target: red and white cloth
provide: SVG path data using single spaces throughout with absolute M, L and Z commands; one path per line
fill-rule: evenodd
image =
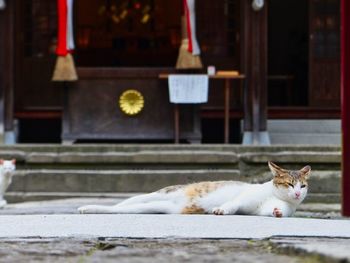
M 59 56 L 65 56 L 73 51 L 75 47 L 74 43 L 73 30 L 73 0 L 57 0 L 58 23 L 58 34 L 56 54 Z
M 196 25 L 195 4 L 195 0 L 184 0 L 184 7 L 187 25 L 187 30 L 189 42 L 188 51 L 194 55 L 198 55 L 200 54 L 200 50 L 198 42 L 196 36 Z

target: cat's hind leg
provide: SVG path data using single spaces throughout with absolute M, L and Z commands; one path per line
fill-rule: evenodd
M 7 203 L 7 201 L 3 199 L 1 200 L 0 201 L 0 209 L 4 207 Z
M 103 213 L 110 214 L 108 213 L 123 214 L 175 214 L 180 213 L 182 209 L 182 205 L 169 201 L 152 201 L 154 202 L 140 203 L 127 205 L 103 206 L 91 205 L 85 206 L 78 208 L 78 211 L 83 214 L 96 214 Z
M 116 206 L 121 206 L 135 204 L 140 204 L 149 202 L 160 201 L 167 201 L 169 200 L 169 196 L 160 193 L 154 192 L 152 193 L 145 194 L 134 196 L 123 201 L 117 204 Z
M 92 214 L 99 213 L 119 213 L 114 211 L 116 211 L 118 207 L 128 206 L 129 208 L 131 205 L 144 204 L 150 202 L 160 201 L 163 199 L 165 199 L 164 195 L 160 195 L 159 193 L 153 192 L 155 193 L 144 194 L 135 196 L 127 199 L 113 206 L 91 205 L 83 206 L 78 208 L 79 213 L 88 213 Z
M 114 213 L 112 208 L 114 207 L 112 206 L 94 205 L 87 205 L 78 208 L 78 212 L 82 214 L 107 214 Z

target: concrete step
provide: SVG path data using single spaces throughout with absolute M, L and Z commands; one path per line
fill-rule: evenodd
M 55 153 L 72 152 L 127 152 L 150 151 L 179 151 L 183 150 L 192 151 L 214 151 L 243 152 L 264 152 L 287 151 L 340 151 L 340 146 L 331 144 L 327 145 L 297 145 L 299 144 L 289 145 L 285 144 L 268 146 L 255 146 L 253 145 L 249 146 L 237 144 L 77 144 L 73 145 L 47 144 L 17 144 L 15 145 L 0 145 L 0 152 L 4 154 L 13 154 L 13 153 L 24 156 L 24 155 L 35 152 L 51 152 Z
M 341 125 L 340 120 L 268 120 L 268 129 L 272 145 L 273 144 L 293 144 L 297 143 L 302 144 L 331 144 L 340 145 L 341 141 Z
M 204 151 L 200 150 L 196 151 L 187 151 L 183 150 L 173 151 L 168 151 L 163 150 L 159 151 L 148 151 L 126 152 L 88 152 L 80 153 L 82 152 L 44 153 L 29 153 L 26 160 L 27 163 L 221 163 L 233 163 L 238 161 L 238 157 L 236 153 L 217 151 Z
M 52 148 L 48 148 L 49 152 L 39 151 L 27 152 L 27 148 L 23 151 L 11 150 L 13 151 L 0 151 L 0 155 L 6 159 L 15 158 L 18 164 L 17 169 L 41 168 L 60 169 L 119 169 L 142 168 L 147 169 L 188 168 L 192 167 L 201 168 L 219 168 L 240 169 L 241 173 L 254 174 L 259 174 L 266 170 L 267 166 L 267 161 L 273 161 L 290 169 L 298 169 L 303 165 L 310 164 L 314 170 L 340 170 L 341 154 L 339 147 L 263 147 L 258 148 L 254 147 L 228 147 L 233 151 L 227 151 L 227 149 L 220 151 L 214 146 L 212 150 L 204 150 L 199 147 L 197 150 L 183 150 L 181 146 L 176 150 L 166 150 L 163 148 L 151 151 L 141 150 L 121 152 L 117 151 L 113 152 L 109 147 L 103 148 L 97 148 L 101 151 L 88 151 L 84 152 L 78 151 L 85 147 L 69 148 L 67 152 L 57 147 L 58 152 L 52 152 Z
M 40 199 L 40 195 L 34 193 L 43 193 L 48 197 L 57 193 L 87 193 L 150 192 L 169 185 L 190 183 L 195 181 L 218 180 L 239 180 L 256 183 L 262 183 L 272 178 L 266 162 L 272 161 L 287 169 L 299 169 L 306 165 L 311 165 L 313 170 L 310 180 L 310 193 L 308 197 L 310 201 L 327 200 L 339 201 L 341 151 L 340 147 L 332 145 L 320 145 L 316 146 L 304 145 L 245 146 L 239 145 L 185 145 L 162 144 L 132 145 L 114 144 L 102 145 L 87 144 L 83 145 L 78 144 L 72 146 L 50 145 L 26 145 L 0 146 L 0 157 L 7 159 L 15 158 L 17 162 L 17 171 L 8 194 L 15 193 L 21 193 L 18 198 L 33 196 Z
M 333 120 L 317 119 L 309 120 L 311 119 L 303 120 L 302 119 L 296 120 L 285 120 L 281 119 L 279 120 L 268 120 L 268 128 L 269 132 L 273 132 L 296 133 L 300 134 L 307 133 L 312 133 L 316 134 L 321 133 L 326 133 L 341 134 L 341 120 Z
M 121 200 L 140 194 L 145 194 L 143 193 L 134 193 L 136 192 L 128 193 L 111 193 L 101 192 L 97 193 L 77 192 L 21 192 L 11 191 L 6 193 L 5 197 L 9 204 L 14 203 L 31 202 L 42 201 L 70 199 L 84 198 L 89 199 L 96 199 L 111 200 L 110 204 L 114 204 Z
M 64 193 L 62 197 L 77 196 L 91 194 L 101 196 L 132 192 L 151 192 L 170 185 L 183 184 L 202 181 L 231 180 L 236 180 L 254 183 L 261 183 L 269 180 L 273 177 L 270 172 L 266 172 L 260 175 L 244 176 L 239 170 L 233 169 L 204 169 L 182 170 L 106 170 L 59 170 L 42 169 L 38 170 L 23 170 L 17 171 L 13 179 L 13 182 L 8 191 L 8 196 L 12 195 L 14 199 L 23 200 L 27 198 L 31 200 L 43 200 L 40 198 L 48 198 L 53 199 L 49 196 L 55 196 L 60 197 L 59 193 Z M 320 202 L 331 203 L 340 201 L 340 171 L 313 171 L 309 181 L 309 189 L 308 202 Z
M 8 191 L 35 192 L 128 192 L 148 192 L 157 190 L 168 185 L 185 184 L 192 182 L 204 181 L 227 180 L 242 180 L 239 171 L 234 169 L 219 169 L 173 170 L 52 170 L 45 169 L 41 170 L 27 170 L 17 171 L 10 186 Z

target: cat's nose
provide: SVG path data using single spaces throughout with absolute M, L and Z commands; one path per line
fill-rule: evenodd
M 301 194 L 301 192 L 300 191 L 296 191 L 295 194 L 296 198 L 299 198 Z

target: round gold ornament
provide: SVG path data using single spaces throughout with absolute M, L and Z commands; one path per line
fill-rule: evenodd
M 127 90 L 122 93 L 119 99 L 119 106 L 122 111 L 126 114 L 131 116 L 140 113 L 144 106 L 144 98 L 140 92 L 136 90 Z

